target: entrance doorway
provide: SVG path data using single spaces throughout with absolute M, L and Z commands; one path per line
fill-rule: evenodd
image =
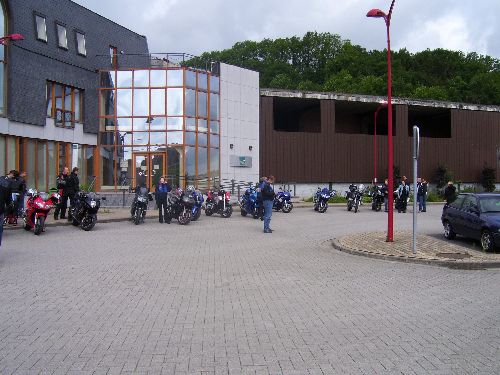
M 160 177 L 166 175 L 166 157 L 165 153 L 134 153 L 133 157 L 134 167 L 134 182 L 133 186 L 144 185 L 152 191 L 155 189 L 158 184 Z

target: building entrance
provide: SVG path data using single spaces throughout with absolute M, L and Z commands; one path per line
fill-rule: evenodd
M 144 185 L 148 187 L 153 192 L 158 184 L 160 177 L 166 175 L 166 153 L 134 153 L 133 156 L 134 169 L 133 182 L 133 186 Z

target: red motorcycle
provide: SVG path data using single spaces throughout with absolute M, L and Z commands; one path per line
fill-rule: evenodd
M 230 193 L 221 188 L 218 192 L 211 190 L 207 191 L 207 199 L 204 207 L 206 216 L 210 216 L 214 214 L 214 213 L 219 214 L 224 218 L 229 218 L 232 214 L 233 210 L 230 201 Z
M 34 228 L 34 234 L 37 235 L 44 231 L 46 218 L 52 208 L 56 207 L 60 200 L 60 195 L 57 193 L 50 194 L 43 192 L 38 192 L 34 189 L 29 189 L 27 194 L 28 198 L 26 205 L 26 210 L 24 218 L 24 229 L 28 231 Z

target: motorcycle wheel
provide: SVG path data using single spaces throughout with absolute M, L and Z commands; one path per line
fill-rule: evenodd
M 212 208 L 207 207 L 205 210 L 206 217 L 207 216 L 211 216 L 213 213 Z
M 200 218 L 201 214 L 201 208 L 197 210 L 195 215 L 192 217 L 191 221 L 196 221 Z
M 36 235 L 40 235 L 42 232 L 44 227 L 45 217 L 41 216 L 38 220 L 38 222 L 36 222 L 35 227 L 34 234 Z
M 326 212 L 328 207 L 328 203 L 321 204 L 321 202 L 318 210 L 320 213 L 324 213 Z
M 258 209 L 254 209 L 253 214 L 252 212 L 252 216 L 254 219 L 258 219 L 259 217 L 259 211 Z
M 81 224 L 81 228 L 85 231 L 89 231 L 95 226 L 97 219 L 96 215 L 86 215 L 83 219 Z
M 180 225 L 188 225 L 191 220 L 191 214 L 189 210 L 184 209 L 180 214 L 177 219 Z
M 319 210 L 318 205 L 316 202 L 314 205 L 314 211 L 318 211 Z
M 379 212 L 380 211 L 382 206 L 381 203 L 377 203 L 376 206 L 376 212 Z
M 140 223 L 142 215 L 142 209 L 140 208 L 136 208 L 133 219 L 134 220 L 134 224 L 137 225 Z
M 31 226 L 27 223 L 27 217 L 26 214 L 23 218 L 24 224 L 24 226 L 23 226 L 26 231 L 30 231 L 31 230 Z
M 241 208 L 241 212 L 240 210 L 241 216 L 246 217 L 248 213 L 247 212 L 245 209 Z
M 287 213 L 291 212 L 293 208 L 293 203 L 291 202 L 285 202 L 282 209 L 282 212 Z
M 359 206 L 359 201 L 356 201 L 354 207 L 354 212 L 357 213 Z
M 232 206 L 227 206 L 221 213 L 221 217 L 225 218 L 229 218 L 232 214 Z
M 347 210 L 350 211 L 352 210 L 352 206 L 353 206 L 351 201 L 348 201 L 347 206 Z
M 73 209 L 71 212 L 72 224 L 74 226 L 79 226 L 80 224 L 76 218 L 75 219 L 76 215 L 76 213 Z

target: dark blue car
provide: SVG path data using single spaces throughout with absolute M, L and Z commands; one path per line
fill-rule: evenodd
M 500 247 L 500 194 L 486 193 L 479 194 L 471 193 L 463 193 L 458 195 L 455 201 L 443 208 L 442 221 L 444 228 L 444 234 L 447 239 L 453 239 L 458 234 L 473 239 L 480 240 L 483 250 L 490 251 Z

